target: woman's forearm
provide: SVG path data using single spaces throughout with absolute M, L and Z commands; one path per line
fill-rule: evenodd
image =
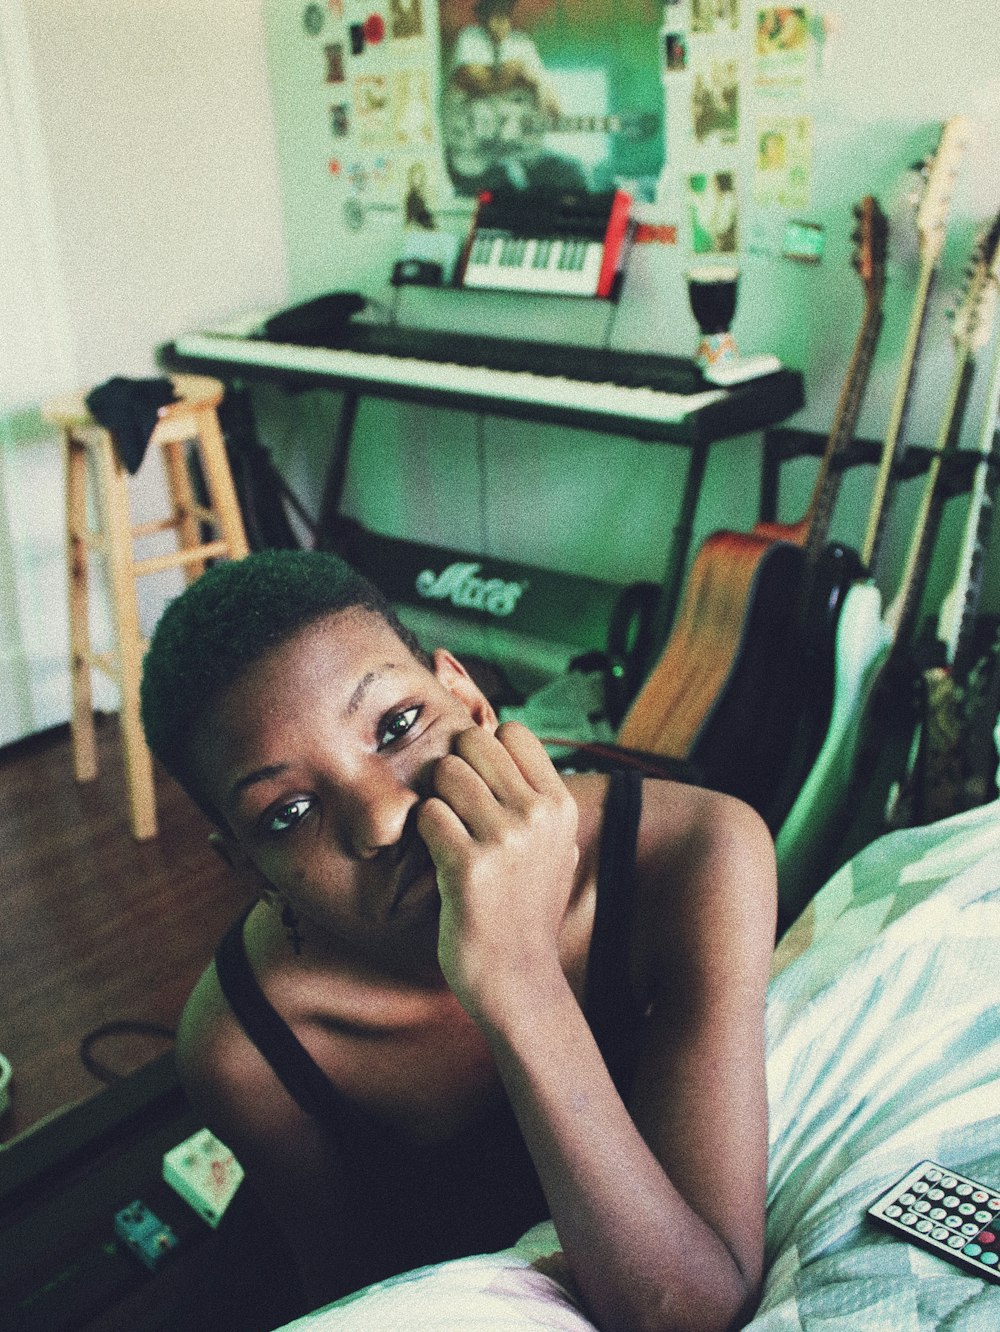
M 560 1242 L 589 1313 L 603 1331 L 662 1332 L 666 1329 L 724 1329 L 733 1325 L 755 1295 L 756 1275 L 743 1273 L 729 1247 L 680 1195 L 641 1135 L 619 1095 L 569 985 L 558 968 L 527 1002 L 481 1021 L 545 1191 Z

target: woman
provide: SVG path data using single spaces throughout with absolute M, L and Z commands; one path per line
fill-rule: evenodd
M 589 773 L 562 778 L 526 727 L 499 723 L 488 701 L 449 652 L 425 655 L 375 591 L 331 554 L 266 552 L 210 570 L 169 607 L 155 633 L 143 675 L 143 718 L 151 748 L 215 822 L 219 847 L 258 900 L 231 932 L 187 1004 L 178 1041 L 182 1081 L 207 1124 L 232 1148 L 296 1254 L 307 1306 L 419 1263 L 505 1246 L 541 1217 L 552 1216 L 568 1273 L 600 1329 L 728 1328 L 751 1316 L 761 1281 L 767 1141 L 762 1014 L 776 919 L 773 850 L 764 825 L 747 806 L 722 795 L 666 781 Z

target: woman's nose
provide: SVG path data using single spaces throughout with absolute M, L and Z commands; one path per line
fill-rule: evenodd
M 387 764 L 378 763 L 353 785 L 349 809 L 349 826 L 347 832 L 351 853 L 362 859 L 372 859 L 385 849 L 400 844 L 412 812 L 421 799 L 414 782 L 404 779 Z

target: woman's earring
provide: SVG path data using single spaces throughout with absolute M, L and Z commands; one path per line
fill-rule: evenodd
M 295 955 L 300 956 L 303 940 L 298 928 L 298 919 L 289 904 L 285 903 L 282 907 L 280 919 L 282 925 L 286 931 L 286 935 Z

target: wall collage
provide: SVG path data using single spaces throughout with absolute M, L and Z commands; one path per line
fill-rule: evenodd
M 325 152 L 319 167 L 338 183 L 345 224 L 355 232 L 382 219 L 402 227 L 412 251 L 447 262 L 458 252 L 478 193 L 485 188 L 527 189 L 543 184 L 592 193 L 622 187 L 636 199 L 637 243 L 677 244 L 695 256 L 736 256 L 780 222 L 809 211 L 812 173 L 811 82 L 820 68 L 826 36 L 823 20 L 803 7 L 763 7 L 736 0 L 312 0 L 299 13 L 301 41 L 309 44 Z M 470 95 L 464 70 L 486 64 L 516 71 L 504 93 Z

